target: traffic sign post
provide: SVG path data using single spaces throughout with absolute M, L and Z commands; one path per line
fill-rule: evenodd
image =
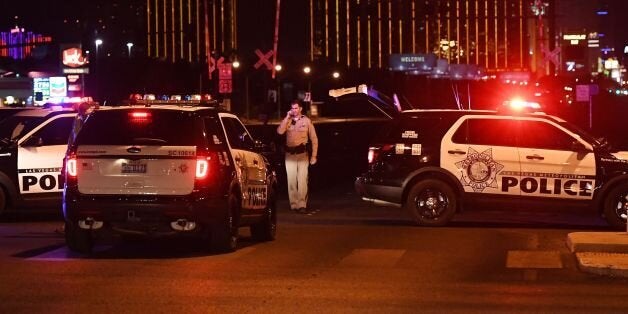
M 592 130 L 593 126 L 593 109 L 592 96 L 599 94 L 599 86 L 596 84 L 584 84 L 580 85 L 576 85 L 576 102 L 584 102 L 589 101 L 589 129 Z
M 219 93 L 222 94 L 228 94 L 232 93 L 232 80 L 220 80 L 219 83 Z
M 219 94 L 228 94 L 232 93 L 232 63 L 222 63 L 218 64 L 219 76 Z

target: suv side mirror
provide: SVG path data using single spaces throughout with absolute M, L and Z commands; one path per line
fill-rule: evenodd
M 574 151 L 580 153 L 588 153 L 589 151 L 583 144 L 576 140 L 575 139 L 572 143 L 571 147 L 572 151 Z
M 576 152 L 577 154 L 577 158 L 578 160 L 582 160 L 590 151 L 590 150 L 586 148 L 583 144 L 576 140 L 575 139 L 572 143 L 572 148 L 571 146 L 572 151 Z
M 43 146 L 44 144 L 43 139 L 40 137 L 36 136 L 32 136 L 26 140 L 22 145 L 22 146 L 29 147 L 36 147 Z

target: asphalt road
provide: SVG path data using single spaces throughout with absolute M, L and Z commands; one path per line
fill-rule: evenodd
M 410 218 L 399 209 L 363 204 L 349 191 L 338 190 L 324 193 L 313 193 L 310 205 L 320 211 L 310 216 L 287 212 L 285 199 L 281 203 L 279 234 L 275 242 L 257 243 L 250 240 L 244 227 L 238 252 L 229 254 L 215 255 L 202 251 L 202 243 L 182 239 L 102 243 L 90 257 L 71 253 L 64 247 L 62 235 L 55 232 L 61 223 L 54 219 L 37 219 L 27 214 L 0 221 L 0 313 L 115 312 L 320 312 L 509 313 L 624 313 L 628 311 L 628 280 L 602 277 L 580 272 L 572 255 L 565 246 L 566 234 L 576 230 L 607 230 L 603 222 L 593 214 L 561 212 L 528 212 L 512 213 L 505 209 L 462 213 L 452 225 L 444 228 L 423 228 L 412 225 Z

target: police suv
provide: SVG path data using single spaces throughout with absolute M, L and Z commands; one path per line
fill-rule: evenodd
M 356 190 L 366 199 L 400 204 L 410 211 L 418 225 L 441 226 L 449 222 L 457 211 L 470 204 L 489 203 L 506 205 L 514 210 L 520 206 L 586 206 L 597 209 L 613 227 L 625 227 L 628 204 L 628 160 L 618 158 L 603 140 L 595 138 L 560 118 L 540 113 L 521 113 L 491 111 L 412 110 L 404 112 L 384 127 L 372 144 L 368 154 L 369 170 L 356 180 Z
M 63 202 L 66 242 L 70 249 L 89 254 L 96 236 L 107 234 L 158 236 L 190 235 L 206 239 L 208 248 L 223 252 L 234 251 L 237 246 L 239 226 L 250 226 L 252 236 L 259 240 L 274 240 L 276 232 L 276 215 L 275 200 L 276 180 L 274 172 L 245 127 L 235 115 L 210 107 L 183 105 L 147 105 L 139 106 L 102 107 L 92 112 L 86 120 L 66 156 L 65 182 Z
M 56 108 L 54 109 L 33 109 L 21 111 L 3 120 L 0 127 L 0 214 L 6 210 L 25 206 L 50 205 L 60 205 L 62 187 L 60 181 L 61 170 L 69 136 L 77 113 L 67 109 Z

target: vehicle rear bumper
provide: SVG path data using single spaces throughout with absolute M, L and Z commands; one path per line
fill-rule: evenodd
M 116 195 L 88 196 L 81 195 L 77 196 L 64 197 L 63 206 L 64 217 L 66 221 L 76 225 L 80 221 L 92 220 L 102 223 L 102 227 L 94 231 L 112 231 L 116 233 L 131 233 L 149 235 L 165 235 L 187 233 L 197 233 L 211 226 L 225 221 L 228 208 L 228 201 L 226 196 L 217 196 L 211 197 L 198 195 L 194 196 L 122 196 Z M 193 222 L 196 226 L 190 230 L 176 230 L 170 225 L 178 221 Z

